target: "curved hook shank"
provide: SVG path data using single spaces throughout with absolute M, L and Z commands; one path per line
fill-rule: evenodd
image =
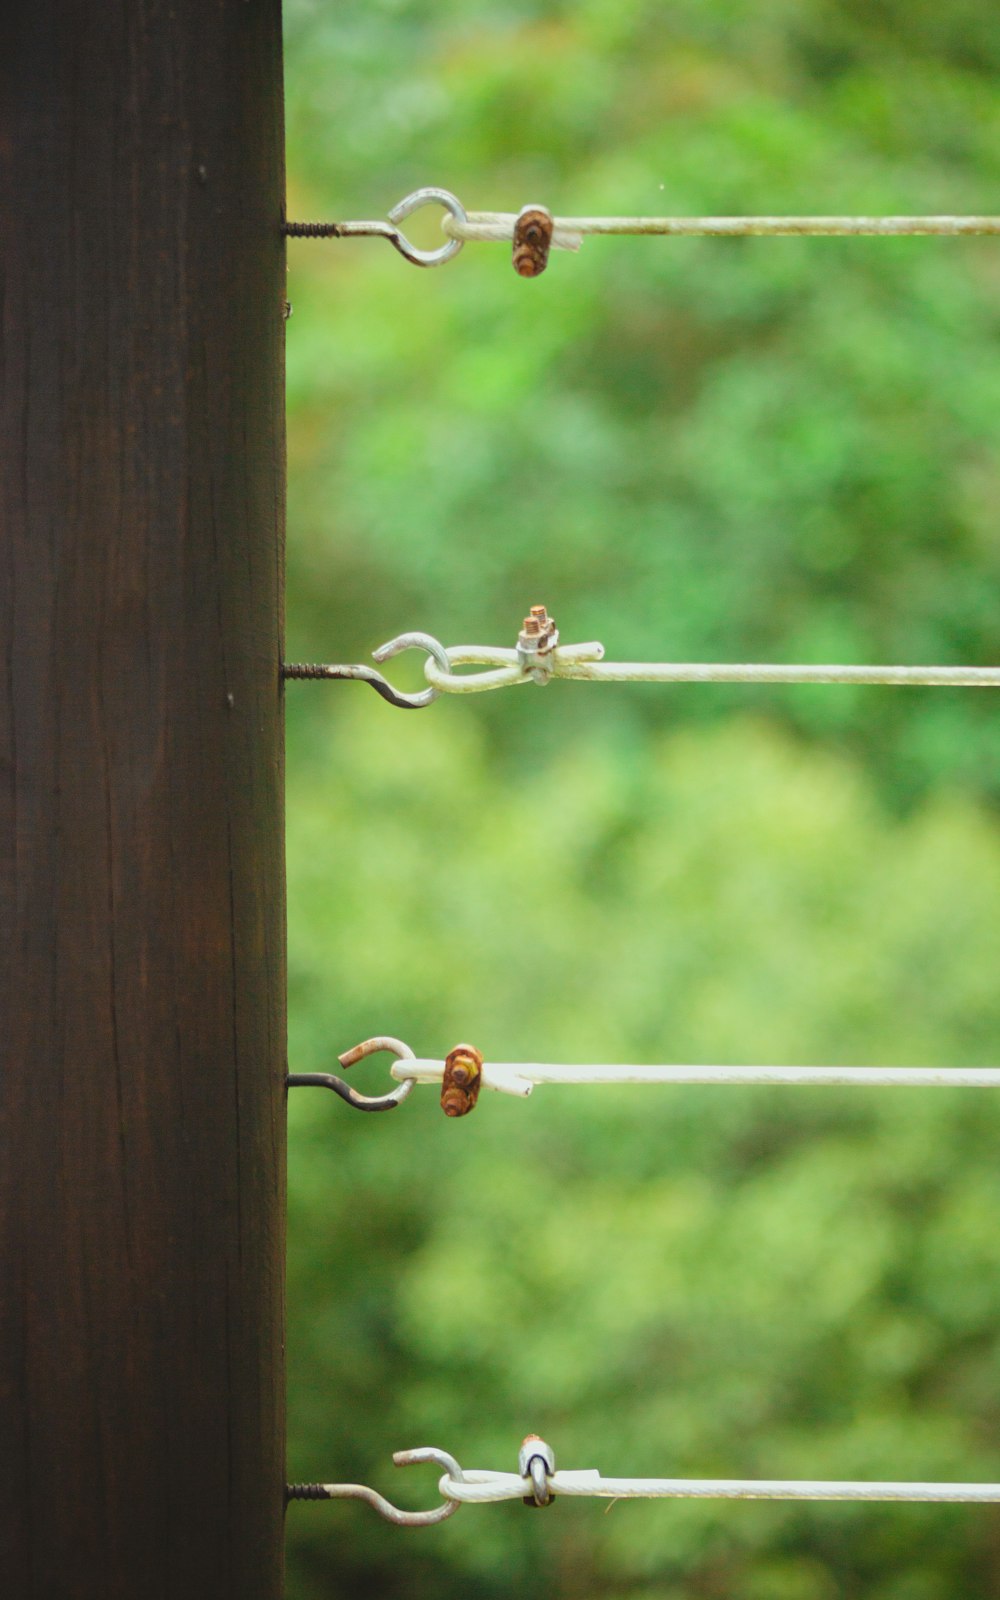
M 461 1500 L 443 1498 L 443 1504 L 426 1511 L 412 1512 L 398 1508 L 376 1491 L 364 1485 L 347 1483 L 326 1485 L 314 1484 L 288 1485 L 286 1492 L 287 1499 L 325 1499 L 344 1498 L 361 1500 L 370 1505 L 386 1520 L 398 1526 L 429 1526 L 444 1521 L 458 1510 Z M 466 1480 L 462 1468 L 449 1453 L 433 1447 L 421 1447 L 412 1450 L 396 1452 L 393 1457 L 394 1465 L 401 1466 L 429 1463 L 437 1465 L 454 1482 L 462 1483 Z
M 436 692 L 422 691 L 416 694 L 409 694 L 398 691 L 376 670 L 366 665 L 314 664 L 295 663 L 282 665 L 282 677 L 287 680 L 317 680 L 326 679 L 339 681 L 354 680 L 369 684 L 387 703 L 402 709 L 415 709 L 425 706 L 437 697 Z
M 313 1074 L 290 1074 L 286 1081 L 288 1087 L 317 1086 L 330 1089 L 354 1108 L 365 1112 L 375 1112 L 393 1109 L 404 1101 L 412 1091 L 416 1080 L 408 1079 L 401 1083 L 390 1093 L 382 1096 L 366 1096 L 332 1074 L 317 1073 Z M 413 1059 L 413 1052 L 404 1042 L 390 1036 L 376 1036 L 339 1055 L 340 1064 L 346 1069 L 361 1059 L 384 1050 L 390 1052 L 398 1059 Z
M 397 1507 L 375 1490 L 360 1484 L 345 1483 L 317 1485 L 288 1485 L 287 1499 L 349 1499 L 360 1500 L 368 1504 L 385 1520 L 398 1526 L 415 1527 L 434 1525 L 445 1520 L 458 1510 L 461 1502 L 457 1500 L 444 1500 L 440 1506 L 424 1511 L 410 1512 Z
M 281 673 L 282 679 L 335 680 L 355 680 L 367 683 L 387 702 L 401 709 L 418 709 L 430 704 L 439 696 L 439 689 L 432 687 L 413 693 L 405 693 L 397 690 L 375 669 L 364 664 L 298 664 L 282 664 Z M 420 632 L 411 632 L 397 637 L 373 652 L 373 658 L 380 664 L 406 649 L 412 647 L 424 649 L 446 673 L 450 665 L 448 654 L 443 645 L 431 635 Z

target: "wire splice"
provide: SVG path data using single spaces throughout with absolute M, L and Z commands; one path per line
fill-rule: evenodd
M 545 606 L 533 606 L 514 648 L 463 645 L 446 648 L 447 668 L 437 653 L 424 662 L 425 675 L 430 685 L 441 693 L 462 694 L 481 692 L 533 682 L 544 684 L 554 679 L 625 683 L 665 683 L 824 684 L 947 687 L 1000 687 L 1000 667 L 821 664 L 701 663 L 682 662 L 609 662 L 601 643 L 561 644 L 555 623 Z M 456 672 L 456 668 L 472 666 L 484 669 L 475 673 Z

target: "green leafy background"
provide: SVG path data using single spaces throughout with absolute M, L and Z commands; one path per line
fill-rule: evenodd
M 697 241 L 590 239 L 532 283 L 516 278 L 503 245 L 473 245 L 444 270 L 418 273 L 380 242 L 289 243 L 289 659 L 359 660 L 398 631 L 510 645 L 528 604 L 547 602 L 565 639 L 601 638 L 610 658 L 994 662 L 997 658 L 1000 246 L 995 240 Z M 360 1118 L 330 1096 L 298 1091 L 289 1106 L 289 1476 L 367 1481 L 412 1507 L 436 1502 L 433 1468 L 393 1472 L 392 1450 L 434 1442 L 469 1464 L 512 1470 L 523 1433 L 543 1433 L 565 1467 L 650 1475 L 1000 1479 L 1000 1296 L 995 1101 L 972 1091 L 540 1088 L 527 1104 L 489 1095 L 470 1119 L 446 1121 L 426 1089 L 389 1117 Z M 395 1032 L 426 1056 L 469 1037 L 492 1059 L 967 1065 L 997 1063 L 1000 746 L 992 691 L 551 685 L 398 713 L 360 686 L 290 684 L 287 695 L 291 1070 L 330 1070 L 338 1051 L 375 1032 Z M 760 0 L 586 0 L 570 5 L 286 0 L 290 215 L 378 217 L 414 186 L 444 184 L 472 208 L 515 210 L 536 199 L 563 213 L 1000 211 L 1000 19 L 983 0 Z M 955 1600 L 1000 1594 L 1000 1513 L 986 1508 L 563 1502 L 541 1515 L 515 1505 L 467 1510 L 435 1530 L 401 1532 L 351 1502 L 289 1508 L 289 1596 L 606 1600 Z M 386 1087 L 383 1058 L 355 1070 L 361 1088 Z M 418 688 L 419 658 L 400 658 L 394 680 Z M 432 211 L 412 221 L 418 243 L 439 238 Z

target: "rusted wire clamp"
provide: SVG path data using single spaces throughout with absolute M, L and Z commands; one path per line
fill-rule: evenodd
M 544 206 L 528 205 L 522 208 L 515 221 L 513 236 L 512 263 L 517 274 L 523 277 L 536 277 L 546 269 L 553 237 L 554 225 L 552 215 Z
M 440 1103 L 446 1116 L 459 1117 L 467 1115 L 475 1108 L 482 1084 L 483 1056 L 474 1046 L 462 1044 L 455 1047 L 445 1059 Z
M 516 646 L 518 662 L 536 683 L 545 683 L 551 677 L 554 658 L 553 654 L 559 643 L 559 633 L 553 618 L 549 616 L 545 605 L 531 606 L 529 616 L 525 618 Z

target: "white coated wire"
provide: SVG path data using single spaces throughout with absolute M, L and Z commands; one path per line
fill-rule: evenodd
M 1000 1068 L 852 1067 L 814 1066 L 630 1065 L 581 1065 L 526 1063 L 496 1063 L 485 1061 L 482 1067 L 482 1087 L 525 1099 L 537 1084 L 581 1085 L 596 1084 L 628 1085 L 722 1085 L 791 1086 L 1000 1088 Z M 396 1081 L 412 1080 L 419 1084 L 441 1084 L 444 1074 L 444 1061 L 416 1058 L 393 1061 L 391 1072 Z
M 554 678 L 596 682 L 818 684 L 954 687 L 1000 687 L 1000 667 L 803 664 L 684 663 L 604 662 L 602 645 L 595 643 L 557 647 L 539 658 L 537 664 L 525 664 L 515 649 L 470 645 L 450 646 L 445 652 L 452 667 L 479 666 L 487 669 L 473 674 L 447 671 L 430 656 L 424 663 L 426 679 L 437 691 L 450 694 L 468 694 Z
M 288 1485 L 288 1499 L 356 1499 L 365 1501 L 387 1520 L 399 1526 L 427 1526 L 445 1520 L 464 1504 L 487 1504 L 518 1500 L 547 1505 L 553 1497 L 620 1499 L 692 1499 L 974 1503 L 1000 1503 L 1000 1484 L 984 1483 L 872 1481 L 649 1478 L 607 1478 L 595 1470 L 556 1471 L 553 1451 L 533 1434 L 522 1442 L 517 1473 L 478 1469 L 464 1470 L 452 1455 L 434 1446 L 395 1452 L 393 1459 L 397 1466 L 433 1463 L 444 1469 L 438 1485 L 442 1503 L 423 1512 L 399 1509 L 375 1490 L 355 1483 Z
M 921 216 L 875 216 L 623 217 L 554 217 L 553 247 L 578 251 L 585 236 L 602 235 L 717 237 L 846 237 L 955 236 L 1000 235 L 1000 217 L 943 215 Z M 442 229 L 450 239 L 465 242 L 512 242 L 517 215 L 511 212 L 469 211 L 462 217 L 447 213 L 442 220 Z
M 547 1476 L 547 1486 L 558 1497 L 621 1499 L 667 1498 L 801 1500 L 895 1502 L 1000 1503 L 1000 1484 L 982 1483 L 885 1482 L 801 1480 L 608 1478 L 595 1471 L 558 1471 Z M 446 1472 L 438 1482 L 442 1498 L 464 1504 L 484 1504 L 521 1499 L 532 1493 L 532 1479 L 517 1474 L 466 1469 L 460 1482 Z

